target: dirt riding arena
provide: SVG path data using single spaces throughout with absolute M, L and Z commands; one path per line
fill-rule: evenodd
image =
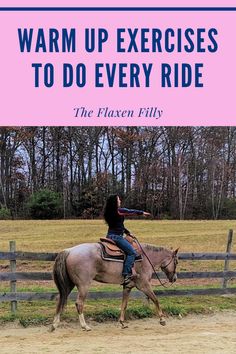
M 206 316 L 198 315 L 192 315 L 181 319 L 169 317 L 167 327 L 161 327 L 156 319 L 150 319 L 130 321 L 128 329 L 121 329 L 113 322 L 101 324 L 95 323 L 90 323 L 93 329 L 91 332 L 84 332 L 79 328 L 77 324 L 64 324 L 56 331 L 52 333 L 48 333 L 48 327 L 38 327 L 22 328 L 14 324 L 8 325 L 2 328 L 0 332 L 0 336 L 1 354 L 12 353 L 71 353 L 84 353 L 88 354 L 97 353 L 107 353 L 116 354 L 120 353 L 133 354 L 156 353 L 161 354 L 168 353 L 189 353 L 203 353 L 226 354 L 236 353 L 236 312 L 230 312 L 226 311 L 224 312 Z

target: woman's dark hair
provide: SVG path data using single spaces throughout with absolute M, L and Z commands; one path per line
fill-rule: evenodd
M 110 195 L 107 199 L 106 204 L 104 210 L 104 218 L 107 224 L 111 227 L 116 225 L 116 222 L 119 217 L 118 210 L 118 203 L 117 201 L 118 195 Z

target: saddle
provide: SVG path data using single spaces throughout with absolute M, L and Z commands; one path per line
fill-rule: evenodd
M 125 254 L 116 244 L 114 241 L 108 238 L 100 238 L 99 244 L 101 245 L 102 253 L 102 258 L 105 260 L 117 261 L 122 262 L 124 261 L 126 255 Z M 133 239 L 130 241 L 131 238 L 127 239 L 135 250 L 137 254 L 137 255 L 134 262 L 143 260 L 142 259 L 141 250 L 139 246 L 135 240 Z

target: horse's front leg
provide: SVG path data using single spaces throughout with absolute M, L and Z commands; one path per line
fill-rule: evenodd
M 138 289 L 144 293 L 148 298 L 152 300 L 155 306 L 158 317 L 159 315 L 160 320 L 160 324 L 164 326 L 166 325 L 166 321 L 165 320 L 164 315 L 160 307 L 159 302 L 151 287 L 150 283 L 145 282 L 145 283 L 138 284 L 136 285 Z
M 128 327 L 128 326 L 124 324 L 125 318 L 125 312 L 127 308 L 128 301 L 130 293 L 132 289 L 131 287 L 124 287 L 123 290 L 122 302 L 121 306 L 121 310 L 120 315 L 119 322 L 121 325 L 123 329 Z

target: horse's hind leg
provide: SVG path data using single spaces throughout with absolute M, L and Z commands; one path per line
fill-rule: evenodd
M 92 329 L 86 324 L 83 312 L 84 304 L 88 291 L 88 289 L 83 288 L 82 290 L 80 287 L 76 302 L 76 308 L 78 312 L 80 324 L 83 330 L 88 331 L 89 331 Z
M 74 284 L 71 283 L 69 286 L 69 288 L 63 294 L 59 294 L 58 300 L 57 302 L 56 313 L 54 317 L 52 325 L 49 331 L 53 331 L 59 326 L 60 322 L 60 317 L 61 313 L 62 313 L 67 301 L 67 299 L 70 293 L 74 287 Z
M 54 317 L 53 322 L 49 330 L 51 332 L 52 332 L 59 326 L 60 320 L 60 314 L 62 313 L 57 313 Z

